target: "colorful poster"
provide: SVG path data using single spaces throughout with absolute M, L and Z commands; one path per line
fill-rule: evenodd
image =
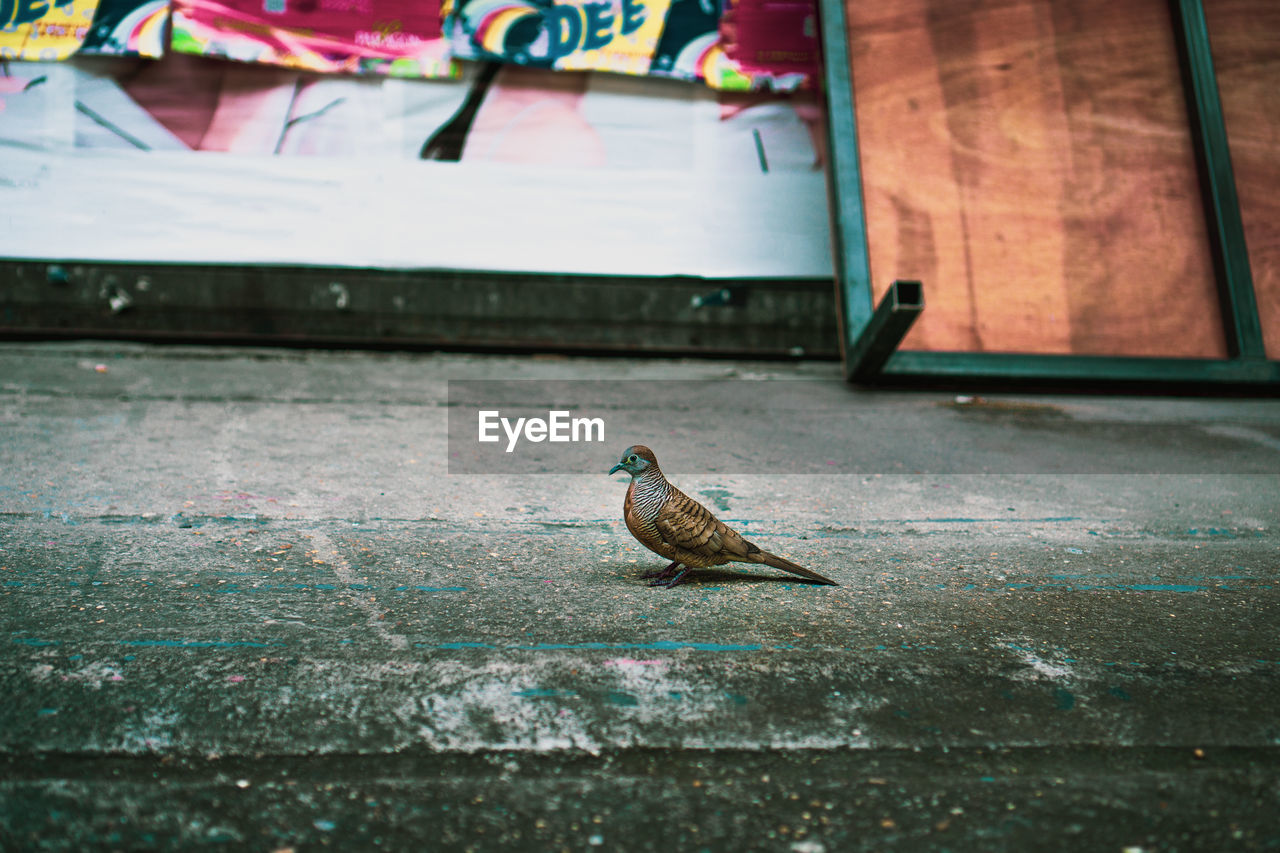
M 604 70 L 637 75 L 648 74 L 673 0 L 606 0 L 602 3 L 579 0 L 557 4 L 540 0 L 459 0 L 454 11 L 447 18 L 445 28 L 457 56 L 472 59 L 495 59 L 523 65 L 560 70 Z
M 169 0 L 99 0 L 92 24 L 77 55 L 137 56 L 159 59 L 164 54 L 169 16 Z
M 168 0 L 0 0 L 0 59 L 47 61 L 63 60 L 73 55 L 108 55 L 158 57 L 163 54 L 165 27 L 168 17 Z
M 286 0 L 174 0 L 172 49 L 179 52 L 328 73 L 379 74 L 400 77 L 448 78 L 458 75 L 442 35 L 439 0 Z
M 719 45 L 718 23 L 720 15 L 719 0 L 674 0 L 667 14 L 661 41 L 657 48 L 654 64 L 654 73 L 686 80 L 705 80 L 722 55 Z
M 88 34 L 98 0 L 54 0 L 48 3 L 37 0 L 0 0 L 0 58 L 49 61 L 65 59 L 77 51 Z
M 445 20 L 445 31 L 454 52 L 460 58 L 500 61 L 555 70 L 592 70 L 703 81 L 716 89 L 749 91 L 757 89 L 792 90 L 805 84 L 808 74 L 791 66 L 777 70 L 762 62 L 748 68 L 726 52 L 722 37 L 720 0 L 459 0 Z M 743 18 L 751 56 L 768 54 L 768 26 L 778 21 L 795 29 L 796 10 L 805 0 L 797 0 L 780 15 L 747 13 Z M 780 50 L 789 56 L 794 52 L 790 33 Z
M 820 71 L 820 47 L 818 41 L 816 4 L 811 0 L 725 0 L 726 4 L 720 23 L 721 46 L 727 59 L 726 67 L 731 66 L 739 75 L 759 81 L 769 80 L 771 89 L 786 90 L 797 88 L 810 79 L 815 79 Z M 708 78 L 713 85 L 717 81 Z

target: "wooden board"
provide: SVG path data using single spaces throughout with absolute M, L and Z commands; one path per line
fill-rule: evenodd
M 1267 353 L 1271 359 L 1280 358 L 1280 5 L 1272 0 L 1206 0 L 1205 9 L 1241 206 L 1252 273 Z
M 927 308 L 902 346 L 907 349 L 1213 357 L 1226 356 L 1170 15 L 1164 0 L 1058 0 L 848 0 L 851 69 L 861 151 L 872 276 L 877 298 L 895 277 L 924 281 Z

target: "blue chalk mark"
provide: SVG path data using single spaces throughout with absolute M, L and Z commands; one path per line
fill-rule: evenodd
M 1075 696 L 1069 691 L 1060 687 L 1055 689 L 1054 696 L 1056 710 L 1069 710 L 1073 709 L 1076 703 Z
M 523 690 L 513 692 L 513 695 L 524 698 L 540 698 L 563 697 L 572 697 L 577 695 L 571 690 L 545 689 L 534 688 Z
M 42 708 L 38 710 L 38 714 L 42 716 L 53 715 L 58 713 L 58 708 Z
M 59 645 L 59 641 L 47 640 L 36 638 L 19 637 L 12 640 L 15 643 L 29 646 L 40 647 Z
M 462 592 L 467 591 L 467 588 L 458 586 L 448 587 L 438 587 L 417 585 L 412 588 L 420 591 L 437 592 Z
M 612 704 L 628 707 L 635 707 L 639 705 L 639 701 L 634 695 L 623 692 L 609 692 L 606 696 L 606 700 Z
M 520 650 L 564 650 L 575 649 L 602 650 L 614 648 L 614 644 L 600 642 L 575 643 L 556 644 L 539 644 L 514 647 Z

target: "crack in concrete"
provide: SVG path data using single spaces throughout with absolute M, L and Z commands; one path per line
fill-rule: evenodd
M 334 573 L 342 583 L 349 588 L 359 583 L 350 564 L 340 552 L 329 537 L 322 531 L 312 530 L 305 533 L 311 542 L 315 557 L 323 563 L 332 567 Z M 370 599 L 355 595 L 353 599 L 357 607 L 366 615 L 366 623 L 378 637 L 397 650 L 406 650 L 409 644 L 406 637 L 390 630 L 382 619 L 382 614 Z

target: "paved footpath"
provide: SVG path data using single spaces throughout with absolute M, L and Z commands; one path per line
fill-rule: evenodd
M 283 849 L 943 851 L 947 850 L 1230 851 L 1280 848 L 1280 401 L 865 392 L 845 387 L 834 364 L 491 357 L 149 347 L 105 343 L 0 345 L 0 850 Z M 828 588 L 753 566 L 707 570 L 673 590 L 649 588 L 639 574 L 664 564 L 633 541 L 619 519 L 626 478 L 604 474 L 632 442 L 653 446 L 671 480 L 759 544 L 841 582 Z M 467 432 L 447 428 L 469 400 L 450 399 L 449 380 L 502 380 L 496 405 L 555 379 L 558 406 L 603 417 L 605 442 L 520 447 L 496 467 Z

